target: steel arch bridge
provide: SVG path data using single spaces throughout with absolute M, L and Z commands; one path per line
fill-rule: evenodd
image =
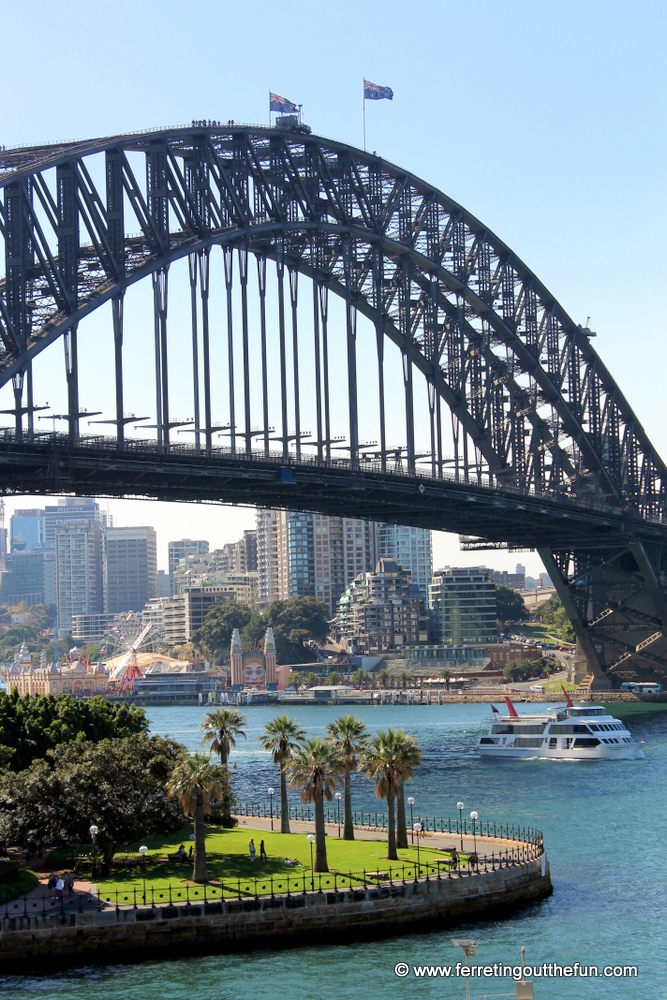
M 667 469 L 591 343 L 592 331 L 577 325 L 524 263 L 477 219 L 434 187 L 372 154 L 298 130 L 193 121 L 191 126 L 72 143 L 0 150 L 0 235 L 5 267 L 0 279 L 0 391 L 8 394 L 7 426 L 0 438 L 0 493 L 63 492 L 248 503 L 370 518 L 460 532 L 469 547 L 537 548 L 566 607 L 591 672 L 604 684 L 603 676 L 667 675 Z M 142 278 L 151 295 L 150 347 L 139 352 L 153 426 L 127 411 L 127 352 L 141 334 L 128 321 L 127 302 Z M 189 294 L 188 336 L 179 318 L 177 336 L 167 319 L 174 274 L 180 265 Z M 100 356 L 90 410 L 83 409 L 79 361 L 84 348 Z M 36 422 L 47 391 L 65 401 L 49 432 Z M 83 432 L 82 424 L 96 414 L 113 427 L 113 437 Z M 62 378 L 56 377 L 52 346 L 63 342 Z M 107 327 L 85 325 L 111 314 Z

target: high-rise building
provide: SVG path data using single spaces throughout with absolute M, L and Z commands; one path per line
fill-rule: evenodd
M 394 560 L 411 573 L 412 583 L 417 585 L 424 600 L 428 599 L 428 588 L 431 582 L 432 572 L 432 542 L 430 530 L 409 526 L 377 522 L 375 526 L 376 547 L 378 559 L 385 556 Z
M 174 571 L 180 560 L 191 554 L 204 555 L 209 552 L 209 542 L 205 540 L 182 539 L 168 542 L 168 569 L 173 593 Z
M 336 517 L 300 512 L 258 511 L 259 607 L 265 609 L 274 600 L 300 596 L 311 596 L 327 604 L 330 614 L 334 616 L 337 601 L 345 588 L 357 574 L 371 570 L 376 561 L 374 523 L 358 519 Z
M 130 611 L 141 611 L 146 603 L 157 595 L 157 551 L 156 534 L 154 528 L 149 526 L 107 528 L 104 534 L 105 556 L 105 612 L 111 614 Z
M 171 593 L 171 582 L 169 574 L 163 570 L 158 570 L 157 575 L 157 589 L 159 597 L 168 597 Z
M 416 585 L 412 583 L 410 571 L 402 568 L 395 560 L 383 557 L 378 562 L 374 572 L 364 572 L 355 577 L 339 600 L 335 628 L 336 639 L 352 653 L 370 654 L 385 652 L 428 640 L 428 618 L 425 602 Z
M 265 611 L 272 602 L 289 598 L 288 523 L 287 511 L 258 509 L 256 514 L 257 554 L 257 564 L 259 576 L 258 591 L 258 608 Z
M 5 559 L 5 570 L 2 574 L 2 583 L 0 589 L 0 600 L 7 605 L 12 606 L 24 602 L 30 606 L 44 603 L 44 567 L 43 554 L 39 552 L 25 551 L 20 550 L 8 554 Z
M 94 498 L 64 497 L 59 499 L 57 505 L 46 505 L 44 512 L 44 543 L 49 544 L 55 544 L 55 534 L 58 527 L 71 523 L 79 524 L 85 520 L 94 520 L 102 524 L 102 515 L 98 504 Z
M 435 571 L 429 590 L 429 606 L 431 610 L 434 637 L 438 642 L 459 644 L 488 642 L 497 636 L 497 615 L 495 585 L 490 571 L 484 567 L 447 568 Z
M 61 634 L 71 631 L 73 614 L 103 613 L 102 528 L 100 520 L 85 517 L 78 521 L 71 516 L 54 526 L 56 565 L 56 598 Z
M 10 552 L 31 551 L 36 545 L 43 545 L 45 541 L 45 511 L 41 509 L 17 509 L 10 518 Z

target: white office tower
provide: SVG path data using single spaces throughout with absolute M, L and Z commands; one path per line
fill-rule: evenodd
M 426 600 L 432 576 L 432 543 L 430 530 L 407 526 L 377 522 L 375 526 L 376 547 L 378 560 L 383 557 L 394 559 L 402 568 L 410 571 L 412 583 L 418 586 L 422 597 Z
M 273 601 L 290 598 L 289 579 L 288 536 L 288 515 L 286 511 L 257 509 L 256 516 L 257 546 L 257 566 L 259 575 L 258 588 L 258 610 L 266 610 Z
M 85 517 L 78 521 L 73 516 L 54 526 L 56 557 L 56 597 L 61 635 L 71 632 L 73 615 L 103 613 L 102 536 L 102 526 L 99 520 Z

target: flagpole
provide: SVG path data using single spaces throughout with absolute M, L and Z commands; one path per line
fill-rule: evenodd
M 366 108 L 365 99 L 365 80 L 362 84 L 362 109 L 363 131 L 363 148 L 366 152 L 366 115 L 365 106 Z

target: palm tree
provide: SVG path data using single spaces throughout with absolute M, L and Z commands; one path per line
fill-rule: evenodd
M 449 686 L 452 675 L 452 671 L 448 668 L 444 668 L 440 674 L 441 678 L 445 681 L 446 689 L 449 692 Z
M 343 777 L 344 781 L 344 821 L 343 840 L 354 840 L 354 831 L 351 804 L 351 773 L 358 767 L 358 756 L 366 744 L 366 727 L 364 723 L 351 713 L 337 718 L 332 722 L 327 724 L 326 729 L 330 743 L 337 755 L 341 756 L 344 761 Z
M 355 672 L 353 676 L 353 680 L 356 686 L 361 689 L 365 686 L 366 676 L 366 672 L 362 668 L 358 668 Z
M 216 709 L 206 714 L 200 728 L 203 732 L 201 743 L 211 742 L 210 751 L 219 754 L 221 765 L 226 767 L 231 749 L 235 747 L 237 737 L 247 737 L 244 729 L 248 720 L 237 709 Z
M 384 668 L 378 672 L 378 680 L 381 686 L 381 687 L 385 688 L 387 685 L 389 674 L 387 669 Z
M 403 686 L 403 688 L 405 691 L 410 680 L 410 676 L 408 672 L 404 670 L 399 674 L 399 679 Z
M 273 763 L 280 766 L 281 833 L 290 833 L 287 793 L 286 766 L 292 754 L 303 742 L 306 735 L 305 730 L 300 727 L 297 722 L 286 715 L 282 715 L 272 720 L 264 726 L 265 732 L 259 738 L 260 746 L 273 754 Z
M 311 670 L 306 676 L 305 681 L 308 687 L 313 687 L 318 685 L 320 681 L 318 674 Z
M 301 787 L 301 802 L 314 804 L 315 822 L 315 851 L 314 872 L 328 872 L 324 810 L 324 800 L 332 801 L 336 784 L 344 769 L 345 765 L 343 758 L 333 750 L 330 741 L 320 738 L 308 739 L 294 749 L 286 769 L 291 787 Z
M 397 860 L 395 821 L 395 804 L 400 777 L 400 765 L 402 753 L 402 747 L 396 731 L 390 727 L 385 731 L 379 731 L 368 742 L 361 754 L 361 765 L 369 779 L 374 780 L 376 796 L 387 800 L 388 826 L 388 860 Z
M 204 820 L 212 798 L 223 797 L 227 789 L 228 779 L 226 769 L 214 763 L 203 754 L 195 754 L 191 756 L 185 756 L 175 765 L 167 785 L 167 792 L 179 800 L 186 815 L 193 818 L 194 826 L 194 850 L 193 881 L 202 883 L 208 880 L 205 847 L 205 831 Z
M 397 832 L 396 836 L 398 848 L 408 848 L 408 842 L 406 822 L 404 784 L 413 777 L 415 768 L 421 766 L 423 755 L 417 739 L 413 736 L 406 734 L 403 730 L 399 730 L 396 734 L 399 751 L 399 782 L 397 786 L 396 805 Z

